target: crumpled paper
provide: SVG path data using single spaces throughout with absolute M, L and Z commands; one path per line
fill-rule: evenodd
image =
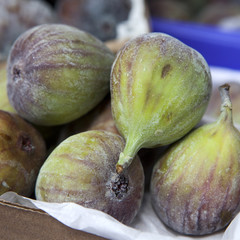
M 116 240 L 194 240 L 198 239 L 205 240 L 240 240 L 240 213 L 237 215 L 226 229 L 217 233 L 205 236 L 198 237 L 184 236 L 169 230 L 159 219 L 152 208 L 149 193 L 145 193 L 141 208 L 133 223 L 129 226 L 126 226 L 110 216 L 100 211 L 83 207 L 74 203 L 49 203 L 35 200 L 23 197 L 12 192 L 8 192 L 0 196 L 1 199 L 27 206 L 34 207 L 41 209 L 59 221 L 71 228 L 77 229 L 103 237 L 107 239 Z M 229 69 L 215 68 L 211 68 L 211 72 L 214 86 L 217 87 L 225 83 L 232 81 L 240 81 L 240 71 L 234 71 Z

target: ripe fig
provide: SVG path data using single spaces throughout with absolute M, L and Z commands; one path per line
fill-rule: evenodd
M 105 96 L 109 91 L 110 70 L 114 57 L 112 53 L 102 42 L 91 35 L 76 28 L 70 26 L 59 24 L 45 24 L 30 29 L 21 35 L 15 42 L 12 47 L 8 60 L 8 82 L 7 87 L 9 100 L 20 116 L 37 125 L 45 125 L 47 126 L 63 124 L 74 120 L 85 114 L 98 104 Z
M 193 131 L 172 146 L 162 158 L 160 158 L 154 167 L 151 183 L 151 191 L 152 205 L 160 219 L 169 227 L 180 233 L 190 235 L 206 235 L 224 229 L 236 215 L 240 210 L 240 133 L 234 126 L 232 120 L 232 106 L 229 95 L 229 85 L 225 84 L 219 88 L 222 96 L 221 114 L 216 122 L 204 125 Z
M 86 207 L 100 210 L 112 216 L 125 224 L 129 224 L 134 218 L 140 207 L 143 195 L 144 185 L 144 176 L 142 166 L 138 156 L 135 157 L 131 166 L 124 172 L 120 174 L 116 173 L 115 167 L 120 153 L 124 145 L 124 141 L 121 136 L 106 131 L 92 130 L 73 135 L 62 142 L 53 151 L 47 159 L 41 169 L 37 179 L 35 192 L 36 194 L 36 199 L 49 202 L 74 202 Z
M 0 62 L 0 110 L 3 110 L 9 112 L 16 113 L 15 109 L 12 107 L 8 99 L 7 90 L 7 72 L 6 67 L 7 69 L 7 64 L 4 60 L 3 62 Z
M 46 154 L 46 150 L 45 143 L 38 131 L 28 123 L 19 117 L 18 115 L 0 110 L 0 195 L 8 191 L 14 191 L 19 194 L 29 197 L 33 193 L 37 176 L 40 168 L 45 160 Z
M 120 50 L 112 66 L 111 79 L 111 89 L 112 109 L 113 117 L 119 132 L 126 139 L 126 146 L 120 156 L 117 166 L 118 172 L 130 165 L 133 158 L 139 149 L 170 144 L 184 136 L 187 133 L 200 121 L 206 109 L 210 97 L 212 85 L 209 67 L 205 60 L 200 53 L 184 44 L 175 38 L 162 33 L 149 33 L 138 37 L 127 42 L 124 47 Z

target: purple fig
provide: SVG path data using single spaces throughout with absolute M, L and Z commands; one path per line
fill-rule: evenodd
M 8 80 L 7 87 L 9 100 L 12 105 L 20 116 L 37 125 L 43 125 L 50 126 L 63 124 L 75 120 L 88 112 L 92 109 L 106 96 L 109 91 L 110 72 L 112 63 L 114 59 L 114 55 L 102 42 L 91 35 L 76 28 L 70 26 L 59 24 L 45 24 L 30 29 L 21 35 L 15 42 L 12 47 L 8 60 Z
M 182 139 L 171 147 L 162 158 L 160 158 L 154 167 L 151 183 L 151 191 L 152 205 L 160 219 L 169 227 L 180 233 L 190 235 L 204 235 L 213 233 L 222 230 L 227 226 L 240 210 L 240 133 L 234 126 L 232 120 L 232 106 L 229 95 L 229 85 L 224 85 L 220 87 L 220 92 L 222 97 L 221 114 L 216 122 L 204 125 L 196 129 Z
M 36 186 L 36 199 L 49 202 L 74 202 L 86 207 L 100 210 L 112 216 L 125 224 L 130 224 L 136 215 L 140 208 L 144 190 L 144 175 L 142 165 L 137 155 L 133 160 L 133 164 L 124 172 L 120 174 L 116 173 L 115 165 L 124 146 L 124 141 L 121 136 L 106 131 L 92 130 L 73 135 L 62 142 L 57 146 L 49 156 L 42 167 L 38 176 Z

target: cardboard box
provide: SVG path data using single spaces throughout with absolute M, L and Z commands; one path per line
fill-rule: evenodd
M 2 240 L 65 240 L 104 240 L 104 238 L 81 231 L 73 229 L 63 224 L 43 211 L 34 207 L 27 207 L 17 203 L 12 203 L 8 201 L 4 200 L 0 200 L 0 227 L 1 225 L 0 238 Z

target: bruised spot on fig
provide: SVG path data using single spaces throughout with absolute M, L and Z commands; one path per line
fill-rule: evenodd
M 233 213 L 231 211 L 223 210 L 222 210 L 220 214 L 220 219 L 222 219 L 222 222 L 225 224 L 231 221 L 232 218 L 233 220 Z
M 11 136 L 8 135 L 3 133 L 0 133 L 0 137 L 9 142 L 12 140 Z
M 210 135 L 213 137 L 216 135 L 217 131 L 215 131 Z
M 124 195 L 125 194 L 128 192 L 128 185 L 129 183 L 128 178 L 126 178 L 123 174 L 119 174 L 116 178 L 112 183 L 112 190 L 115 194 L 115 196 L 119 199 L 121 199 Z
M 172 68 L 170 64 L 167 64 L 163 67 L 161 75 L 161 78 L 165 78 L 167 76 L 171 69 Z
M 161 117 L 164 118 L 168 121 L 172 121 L 171 120 L 173 117 L 173 113 L 172 112 L 168 112 L 166 113 Z
M 15 81 L 21 77 L 21 70 L 17 67 L 15 66 L 13 69 L 13 80 Z
M 29 153 L 32 153 L 33 152 L 35 147 L 34 146 L 31 141 L 31 140 L 28 136 L 20 135 L 18 139 L 18 145 L 20 148 L 20 149 Z

